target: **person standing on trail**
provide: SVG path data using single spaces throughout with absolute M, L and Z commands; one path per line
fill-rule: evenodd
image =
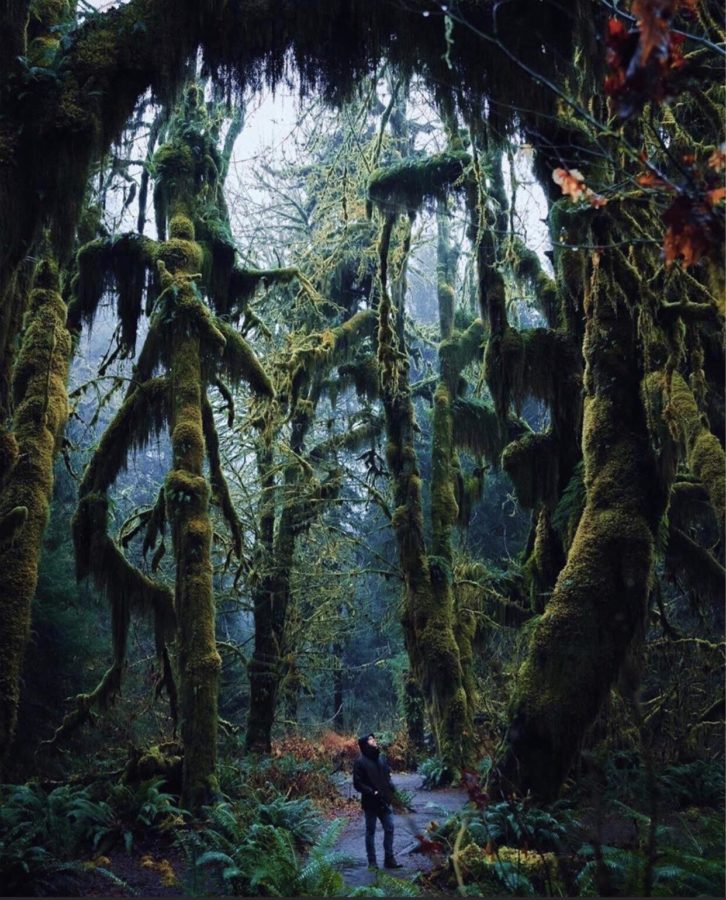
M 380 820 L 384 834 L 384 867 L 393 869 L 402 868 L 393 855 L 394 824 L 391 805 L 395 794 L 395 789 L 391 780 L 390 770 L 385 755 L 381 754 L 374 733 L 359 737 L 358 743 L 361 753 L 355 760 L 353 770 L 353 783 L 355 790 L 361 794 L 362 807 L 365 814 L 365 844 L 369 868 L 377 868 L 375 841 L 376 820 Z

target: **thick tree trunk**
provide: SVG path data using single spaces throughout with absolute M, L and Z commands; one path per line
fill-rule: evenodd
M 39 267 L 30 299 L 25 333 L 17 361 L 13 383 L 15 410 L 12 433 L 0 432 L 0 453 L 13 465 L 7 472 L 0 499 L 0 657 L 0 767 L 11 742 L 16 722 L 21 666 L 30 628 L 31 606 L 37 582 L 39 557 L 52 493 L 54 456 L 62 438 L 67 416 L 67 383 L 71 345 L 70 336 L 65 326 L 66 307 L 60 294 L 58 272 L 54 263 L 46 260 Z
M 254 592 L 255 641 L 253 655 L 248 668 L 250 684 L 250 706 L 246 739 L 247 752 L 269 753 L 271 749 L 271 737 L 281 685 L 285 674 L 284 655 L 285 628 L 290 597 L 290 578 L 293 564 L 297 531 L 296 523 L 300 516 L 299 469 L 297 461 L 285 468 L 283 506 L 275 536 L 274 534 L 274 477 L 269 474 L 273 464 L 272 455 L 268 454 L 265 465 L 261 467 L 263 494 L 261 517 L 261 532 L 265 549 L 261 552 L 265 569 L 259 589 Z M 293 416 L 291 447 L 294 454 L 301 454 L 309 422 L 306 407 Z
M 189 220 L 179 216 L 172 220 L 170 241 L 160 246 L 159 258 L 168 264 L 170 274 L 162 274 L 162 287 L 176 289 L 174 326 L 171 336 L 171 395 L 170 424 L 173 458 L 173 467 L 166 479 L 165 493 L 176 562 L 175 602 L 178 626 L 177 655 L 181 731 L 184 748 L 182 803 L 190 809 L 207 802 L 216 791 L 216 778 L 218 681 L 221 662 L 216 646 L 212 567 L 210 555 L 212 532 L 209 510 L 210 487 L 203 473 L 205 454 L 202 412 L 202 379 L 199 332 L 196 327 L 204 313 L 190 277 L 200 270 L 201 250 L 193 240 L 193 228 Z
M 635 327 L 626 299 L 613 278 L 608 292 L 603 284 L 586 311 L 585 357 L 587 362 L 583 445 L 587 502 L 566 562 L 534 636 L 527 658 L 520 672 L 508 730 L 491 780 L 494 792 L 531 792 L 543 800 L 556 796 L 588 727 L 592 724 L 618 675 L 631 645 L 644 626 L 653 562 L 654 537 L 665 508 L 665 492 L 651 447 L 641 393 Z

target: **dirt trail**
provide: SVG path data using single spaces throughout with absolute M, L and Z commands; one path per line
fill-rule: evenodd
M 446 788 L 430 791 L 421 789 L 422 777 L 415 773 L 401 773 L 392 775 L 395 786 L 412 794 L 412 811 L 407 814 L 395 814 L 394 853 L 402 868 L 389 873 L 393 876 L 409 880 L 414 873 L 428 870 L 432 863 L 425 855 L 411 852 L 417 845 L 416 834 L 423 833 L 432 819 L 440 822 L 463 807 L 467 799 L 466 792 L 460 788 Z M 363 814 L 359 806 L 357 811 L 349 820 L 342 832 L 336 848 L 347 855 L 351 861 L 340 868 L 349 886 L 372 885 L 376 883 L 377 873 L 368 871 L 364 842 L 365 827 Z M 341 787 L 341 792 L 345 798 L 359 798 L 349 778 Z M 379 864 L 383 861 L 382 839 L 384 835 L 378 822 L 376 833 L 376 845 Z

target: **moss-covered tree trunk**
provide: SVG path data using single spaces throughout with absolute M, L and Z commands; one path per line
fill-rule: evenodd
M 272 625 L 272 613 L 274 598 L 273 575 L 272 571 L 275 522 L 275 478 L 273 472 L 273 455 L 270 446 L 264 445 L 257 450 L 258 473 L 260 477 L 261 493 L 256 551 L 254 559 L 256 584 L 252 591 L 255 632 L 253 654 L 248 666 L 248 675 L 250 683 L 250 705 L 245 744 L 247 752 L 270 753 L 271 732 L 274 721 L 274 705 L 273 700 L 275 680 L 271 667 L 272 661 L 278 659 Z
M 380 244 L 380 285 L 378 351 L 382 398 L 385 414 L 388 440 L 386 456 L 393 480 L 395 509 L 392 522 L 405 582 L 404 612 L 402 618 L 405 642 L 412 669 L 421 689 L 439 753 L 451 769 L 459 769 L 469 762 L 470 711 L 455 632 L 454 600 L 451 585 L 451 567 L 443 556 L 430 558 L 425 544 L 422 485 L 415 449 L 415 420 L 408 376 L 408 363 L 405 352 L 403 321 L 404 285 L 399 271 L 395 307 L 387 285 L 388 254 L 395 218 L 389 215 L 383 227 Z M 444 545 L 456 514 L 456 504 L 449 476 L 451 465 L 451 425 L 439 395 L 439 413 L 434 413 L 440 433 L 434 466 L 440 470 L 433 476 L 438 494 L 431 499 L 437 507 L 436 526 L 439 544 Z
M 170 424 L 173 466 L 166 479 L 165 494 L 176 563 L 175 603 L 178 630 L 177 651 L 179 706 L 184 753 L 182 802 L 190 809 L 208 801 L 216 788 L 216 776 L 218 684 L 221 661 L 216 647 L 211 552 L 212 529 L 209 511 L 210 488 L 203 471 L 205 452 L 203 412 L 202 342 L 197 328 L 206 314 L 192 278 L 201 269 L 201 248 L 193 240 L 194 232 L 190 220 L 178 215 L 172 220 L 170 240 L 160 246 L 158 256 L 168 269 L 162 273 L 162 287 L 170 292 L 174 311 L 170 337 Z
M 67 417 L 67 383 L 71 342 L 66 326 L 66 307 L 60 293 L 58 269 L 54 263 L 46 259 L 39 265 L 28 307 L 25 331 L 15 367 L 13 386 L 15 409 L 12 432 L 0 433 L 0 453 L 8 465 L 0 498 L 0 661 L 0 768 L 10 746 L 16 722 L 21 666 L 30 628 L 31 606 L 37 582 L 39 557 L 51 499 L 55 453 L 60 444 Z
M 665 507 L 664 485 L 660 482 L 640 392 L 641 376 L 633 317 L 612 266 L 605 266 L 609 278 L 601 276 L 586 308 L 585 358 L 586 362 L 583 449 L 587 501 L 566 562 L 532 640 L 529 652 L 518 677 L 510 724 L 494 770 L 491 787 L 498 792 L 530 792 L 544 800 L 555 796 L 583 739 L 615 681 L 633 641 L 643 630 L 653 567 L 654 538 Z
M 247 751 L 269 754 L 271 748 L 271 736 L 281 684 L 285 674 L 284 657 L 285 628 L 290 597 L 290 583 L 296 540 L 294 521 L 294 508 L 297 504 L 295 496 L 286 496 L 269 562 L 273 570 L 268 573 L 260 590 L 254 593 L 255 643 L 253 655 L 248 669 L 250 682 L 250 705 L 246 743 Z M 293 491 L 297 480 L 288 467 L 285 476 L 286 491 Z

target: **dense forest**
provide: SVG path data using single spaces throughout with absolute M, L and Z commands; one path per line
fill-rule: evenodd
M 208 0 L 0 0 L 0 887 L 0 896 L 174 895 L 319 896 L 724 896 L 724 514 L 726 502 L 724 352 L 724 9 L 711 0 Z M 398 873 L 368 872 L 363 861 L 363 818 L 349 780 L 359 734 L 375 733 L 394 770 Z

